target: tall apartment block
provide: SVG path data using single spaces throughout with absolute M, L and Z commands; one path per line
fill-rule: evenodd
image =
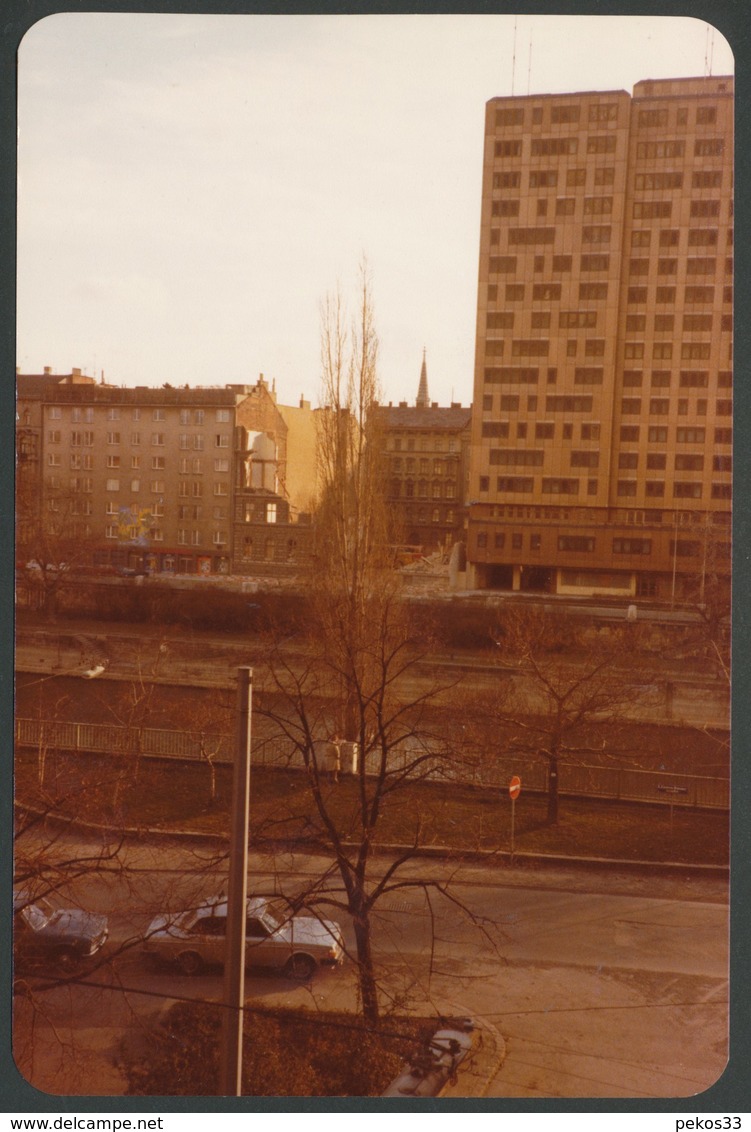
M 477 329 L 467 548 L 469 586 L 582 595 L 610 594 L 676 600 L 693 598 L 704 589 L 707 573 L 730 575 L 732 401 L 733 80 L 727 76 L 639 82 L 631 95 L 623 91 L 493 98 L 486 106 Z

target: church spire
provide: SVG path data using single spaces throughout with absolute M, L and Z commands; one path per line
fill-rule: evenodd
M 426 351 L 424 347 L 418 392 L 416 402 L 416 407 L 421 408 L 428 408 L 430 404 L 428 389 L 426 358 Z

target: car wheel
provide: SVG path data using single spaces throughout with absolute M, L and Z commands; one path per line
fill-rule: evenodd
M 64 974 L 71 974 L 78 970 L 81 964 L 81 960 L 79 955 L 74 949 L 65 947 L 58 950 L 56 958 L 58 967 Z
M 177 961 L 181 971 L 185 974 L 191 976 L 198 974 L 203 966 L 203 961 L 200 955 L 192 950 L 179 954 Z
M 312 976 L 316 967 L 316 961 L 309 955 L 296 953 L 291 956 L 284 969 L 284 972 L 287 977 L 298 981 L 308 981 Z

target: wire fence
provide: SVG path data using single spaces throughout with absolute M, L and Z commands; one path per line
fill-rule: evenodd
M 224 733 L 123 727 L 114 725 L 17 718 L 15 722 L 15 741 L 17 748 L 67 751 L 118 756 L 138 753 L 139 757 L 232 764 L 234 756 L 235 737 Z M 644 802 L 726 811 L 730 805 L 730 782 L 728 778 L 643 769 L 614 763 L 589 764 L 565 760 L 559 770 L 561 795 Z M 549 769 L 546 759 L 526 753 L 483 760 L 469 757 L 448 757 L 411 743 L 395 748 L 389 755 L 389 772 L 410 774 L 410 768 L 420 763 L 415 771 L 424 779 L 472 786 L 488 790 L 505 790 L 512 774 L 521 776 L 526 791 L 547 792 Z M 252 743 L 251 760 L 257 765 L 289 769 L 303 769 L 303 754 L 289 741 L 278 738 L 262 738 Z M 322 739 L 317 753 L 320 764 L 330 770 L 340 768 L 343 775 L 357 768 L 359 754 L 356 744 L 342 743 L 337 755 L 331 742 Z M 366 757 L 365 773 L 376 773 L 376 755 Z

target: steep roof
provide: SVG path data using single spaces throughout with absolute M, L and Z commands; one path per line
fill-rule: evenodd
M 423 409 L 430 407 L 430 402 L 428 390 L 426 359 L 426 351 L 424 348 L 418 392 L 416 400 L 416 407 Z

